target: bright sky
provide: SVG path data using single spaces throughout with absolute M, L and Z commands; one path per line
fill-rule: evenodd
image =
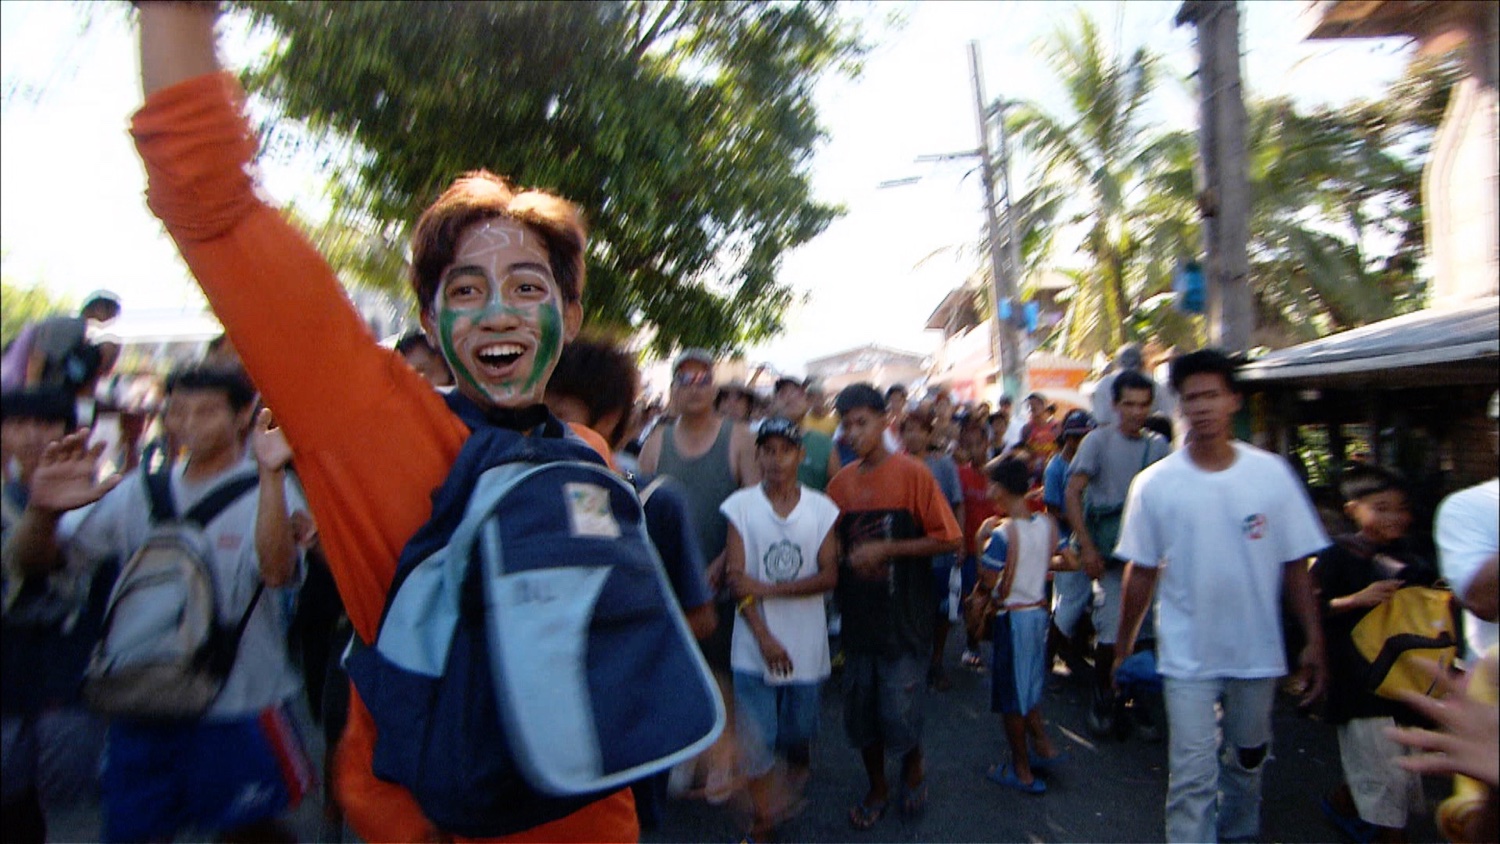
M 1032 99 L 1049 106 L 1061 99 L 1037 48 L 1038 41 L 1084 6 L 1126 50 L 1145 43 L 1164 57 L 1169 76 L 1185 79 L 1197 64 L 1192 29 L 1172 26 L 1180 0 L 1116 2 L 927 2 L 873 4 L 871 32 L 879 41 L 859 80 L 825 82 L 817 105 L 831 137 L 814 161 L 815 194 L 849 209 L 820 238 L 785 258 L 781 278 L 807 297 L 788 314 L 786 334 L 749 353 L 783 371 L 801 373 L 806 360 L 872 342 L 927 353 L 939 339 L 922 328 L 933 308 L 983 260 L 972 246 L 982 228 L 980 186 L 968 163 L 914 164 L 917 155 L 974 149 L 976 130 L 966 45 L 973 38 L 980 42 L 987 96 Z M 119 292 L 126 308 L 202 308 L 202 301 L 168 238 L 143 203 L 144 175 L 124 127 L 140 99 L 134 36 L 120 5 L 98 6 L 89 12 L 75 4 L 6 0 L 0 3 L 0 233 L 7 280 L 40 284 L 76 299 L 101 286 Z M 1303 103 L 1334 103 L 1376 95 L 1399 75 L 1411 50 L 1400 40 L 1307 42 L 1303 2 L 1260 0 L 1241 4 L 1245 83 L 1250 96 L 1291 95 Z M 265 192 L 278 202 L 315 202 L 320 178 L 315 164 L 268 165 Z M 1159 93 L 1153 117 L 1169 128 L 1192 128 L 1196 101 L 1190 89 L 1168 78 Z M 230 38 L 225 58 L 238 67 L 251 57 L 242 38 Z M 880 181 L 921 175 L 916 185 L 879 190 Z M 901 8 L 907 25 L 891 31 L 880 20 Z

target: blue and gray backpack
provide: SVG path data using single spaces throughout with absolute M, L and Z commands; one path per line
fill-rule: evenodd
M 551 417 L 529 435 L 469 420 L 474 429 L 435 498 L 432 519 L 413 536 L 401 555 L 375 643 L 366 647 L 356 639 L 345 659 L 349 674 L 376 723 L 374 773 L 411 791 L 427 817 L 448 833 L 486 837 L 514 833 L 566 816 L 621 787 L 697 755 L 715 740 L 724 727 L 724 706 L 646 532 L 641 505 L 631 485 L 612 472 L 591 448 Z

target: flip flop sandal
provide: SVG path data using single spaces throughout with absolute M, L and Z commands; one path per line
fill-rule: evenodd
M 925 780 L 913 787 L 903 786 L 899 804 L 900 812 L 905 816 L 911 816 L 919 814 L 925 810 L 929 795 L 928 785 Z
M 888 807 L 888 800 L 872 805 L 862 801 L 850 809 L 848 817 L 851 827 L 860 831 L 866 831 L 874 827 L 885 814 Z
M 985 775 L 988 780 L 1001 786 L 1032 795 L 1044 795 L 1047 789 L 1046 785 L 1040 778 L 1034 777 L 1032 783 L 1024 783 L 1018 779 L 1008 763 L 990 767 Z

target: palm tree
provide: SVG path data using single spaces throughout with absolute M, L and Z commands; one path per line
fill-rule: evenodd
M 1070 108 L 1066 114 L 1054 115 L 1032 102 L 1020 102 L 1007 119 L 1023 150 L 1038 161 L 1040 179 L 1074 197 L 1079 207 L 1069 221 L 1083 230 L 1077 250 L 1088 257 L 1088 265 L 1074 274 L 1078 282 L 1069 304 L 1067 351 L 1086 354 L 1117 346 L 1127 337 L 1127 325 L 1145 282 L 1137 263 L 1146 240 L 1142 225 L 1146 180 L 1164 151 L 1146 127 L 1142 110 L 1158 80 L 1158 56 L 1143 47 L 1123 57 L 1106 46 L 1095 20 L 1080 11 L 1072 28 L 1060 25 L 1046 42 L 1045 58 L 1062 83 Z

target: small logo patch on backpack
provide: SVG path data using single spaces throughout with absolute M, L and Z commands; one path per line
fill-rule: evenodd
M 619 538 L 621 534 L 620 528 L 611 511 L 609 492 L 603 487 L 593 484 L 573 482 L 564 484 L 564 494 L 567 501 L 571 535 L 575 537 Z

